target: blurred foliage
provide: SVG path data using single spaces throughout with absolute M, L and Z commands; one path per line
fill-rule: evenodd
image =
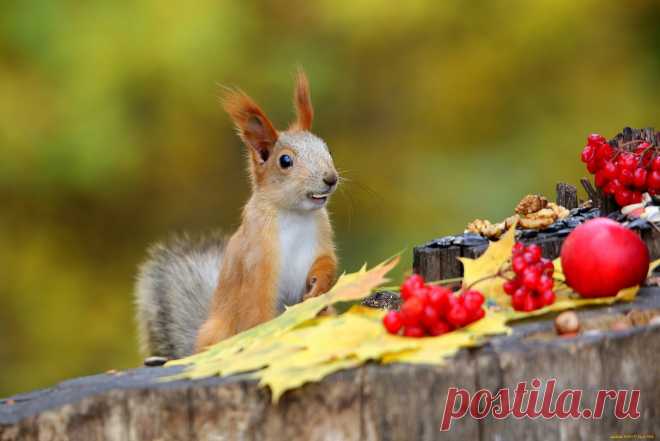
M 660 94 L 660 7 L 657 1 L 442 1 L 411 0 L 407 2 L 325 0 L 313 2 L 198 1 L 177 5 L 156 0 L 118 1 L 5 0 L 0 17 L 0 199 L 0 396 L 51 384 L 68 377 L 139 365 L 132 309 L 132 278 L 148 244 L 175 230 L 234 229 L 248 191 L 242 148 L 217 100 L 220 84 L 240 86 L 255 98 L 281 128 L 290 121 L 292 80 L 296 65 L 304 65 L 310 78 L 316 111 L 315 131 L 328 142 L 347 181 L 331 205 L 343 269 L 354 270 L 364 261 L 377 262 L 403 248 L 407 254 L 402 268 L 409 268 L 412 247 L 436 236 L 458 232 L 474 217 L 504 218 L 526 192 L 541 192 L 553 197 L 555 181 L 575 182 L 585 173 L 577 153 L 590 130 L 613 136 L 623 125 L 653 126 Z

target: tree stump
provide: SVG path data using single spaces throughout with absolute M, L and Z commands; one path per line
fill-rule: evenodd
M 556 186 L 556 195 L 557 193 L 556 202 L 557 204 L 566 208 L 570 210 L 578 207 L 578 203 L 577 188 L 572 185 L 564 183 L 558 183 Z
M 477 258 L 487 249 L 488 240 L 474 233 L 464 233 L 463 235 L 443 237 L 413 249 L 413 271 L 423 276 L 426 280 L 433 281 L 461 277 L 463 273 L 462 265 L 457 257 Z M 611 210 L 612 201 L 606 198 L 596 200 L 596 206 L 601 208 L 592 210 L 578 221 L 573 221 L 569 218 L 566 223 L 565 227 L 553 228 L 553 226 L 547 230 L 518 230 L 516 238 L 526 245 L 534 243 L 541 246 L 543 256 L 550 259 L 559 257 L 562 244 L 568 234 L 580 223 L 598 215 L 603 215 L 603 211 Z M 660 258 L 660 231 L 655 227 L 642 220 L 631 222 L 632 229 L 638 233 L 647 246 L 652 260 Z M 572 209 L 572 213 L 576 211 L 577 203 L 577 189 L 572 185 L 560 183 L 557 186 L 557 203 Z M 591 199 L 601 197 L 588 180 L 583 179 L 583 184 Z M 623 216 L 617 210 L 607 212 L 611 218 L 621 221 Z
M 434 440 L 438 439 L 485 440 L 609 439 L 613 435 L 651 434 L 660 432 L 660 385 L 657 367 L 660 363 L 660 326 L 648 324 L 650 317 L 660 313 L 660 288 L 644 288 L 634 303 L 579 311 L 583 333 L 574 338 L 559 338 L 554 335 L 552 317 L 515 324 L 513 336 L 496 336 L 481 348 L 461 351 L 443 366 L 370 364 L 334 374 L 321 381 L 286 393 L 278 404 L 271 404 L 269 392 L 244 376 L 163 382 L 162 378 L 177 372 L 182 368 L 143 368 L 70 380 L 49 389 L 19 395 L 0 401 L 0 441 L 65 440 L 154 440 L 361 440 Z M 616 419 L 609 400 L 602 419 L 503 419 L 466 417 L 454 420 L 448 433 L 439 430 L 449 388 L 464 388 L 471 393 L 483 388 L 494 392 L 503 387 L 514 389 L 520 381 L 531 382 L 535 377 L 544 382 L 555 377 L 557 392 L 566 388 L 583 389 L 582 404 L 592 407 L 598 389 L 637 389 L 641 391 L 638 419 Z M 611 332 L 612 322 L 618 319 L 637 326 Z

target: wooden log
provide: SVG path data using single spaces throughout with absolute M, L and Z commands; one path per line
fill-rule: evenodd
M 463 273 L 462 265 L 456 257 L 478 258 L 485 250 L 487 246 L 463 247 L 452 247 L 448 252 L 446 248 L 424 246 L 414 248 L 413 268 L 415 273 L 422 275 L 427 280 L 439 280 L 457 277 L 461 277 Z M 565 236 L 554 236 L 552 237 L 524 239 L 519 240 L 526 245 L 534 243 L 542 247 L 542 256 L 553 260 L 559 257 L 561 249 Z M 652 260 L 660 258 L 660 232 L 654 228 L 638 232 L 647 246 Z
M 579 311 L 581 325 L 588 331 L 574 338 L 556 338 L 551 317 L 515 324 L 513 335 L 495 337 L 481 348 L 460 351 L 443 366 L 371 364 L 334 374 L 321 381 L 286 393 L 278 404 L 270 404 L 270 393 L 245 376 L 196 380 L 162 381 L 164 377 L 177 372 L 182 368 L 144 368 L 71 380 L 50 389 L 19 395 L 0 401 L 0 441 L 65 440 L 144 440 L 332 440 L 487 440 L 608 439 L 613 435 L 656 434 L 660 432 L 660 387 L 656 368 L 660 362 L 660 326 L 647 324 L 651 316 L 660 314 L 660 288 L 646 288 L 641 291 L 634 303 Z M 544 383 L 553 378 L 557 381 L 555 396 L 565 388 L 583 389 L 582 407 L 593 407 L 598 389 L 640 389 L 639 418 L 618 420 L 613 415 L 613 403 L 608 401 L 601 419 L 486 418 L 475 419 L 468 416 L 454 420 L 448 433 L 439 430 L 450 387 L 465 388 L 470 394 L 484 388 L 494 394 L 501 388 L 510 388 L 511 394 L 520 381 L 531 382 L 536 377 Z M 639 326 L 617 331 L 609 331 L 612 321 L 632 317 L 632 311 L 645 318 L 636 322 Z
M 591 183 L 588 178 L 581 178 L 580 181 L 583 187 L 587 193 L 593 204 L 593 206 L 599 208 L 601 212 L 604 215 L 617 211 L 619 208 L 612 196 L 606 194 L 600 189 L 595 189 Z
M 578 207 L 577 188 L 572 185 L 564 183 L 557 183 L 556 188 L 556 203 L 570 210 Z
M 424 276 L 426 280 L 430 281 L 456 277 L 462 276 L 462 267 L 457 258 L 461 256 L 461 248 L 454 246 L 439 249 L 427 246 L 413 248 L 413 271 Z

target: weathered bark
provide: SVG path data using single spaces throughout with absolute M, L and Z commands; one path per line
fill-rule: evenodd
M 428 280 L 440 280 L 462 276 L 463 272 L 462 264 L 456 257 L 464 257 L 475 258 L 481 255 L 487 247 L 483 245 L 468 247 L 451 246 L 447 247 L 440 247 L 429 244 L 413 248 L 413 272 L 423 275 Z M 559 257 L 562 244 L 566 237 L 562 235 L 553 235 L 545 237 L 535 237 L 531 239 L 520 239 L 527 245 L 534 243 L 541 246 L 543 256 L 550 259 Z M 652 260 L 660 258 L 660 232 L 655 228 L 650 228 L 642 231 L 636 230 L 647 246 Z
M 142 368 L 111 375 L 106 374 L 69 381 L 50 389 L 13 397 L 0 403 L 0 441 L 59 440 L 295 440 L 425 440 L 442 439 L 473 440 L 520 439 L 528 440 L 583 439 L 605 439 L 618 434 L 651 434 L 660 432 L 660 383 L 657 378 L 660 361 L 660 326 L 644 325 L 652 315 L 660 313 L 660 288 L 642 289 L 634 304 L 619 304 L 612 307 L 580 311 L 581 324 L 587 331 L 575 338 L 557 338 L 552 330 L 552 318 L 514 325 L 514 335 L 496 337 L 481 348 L 461 351 L 443 366 L 385 365 L 372 364 L 334 374 L 320 382 L 286 393 L 278 404 L 270 404 L 269 391 L 240 376 L 189 381 L 159 382 L 162 377 L 176 372 L 180 368 Z M 641 389 L 640 418 L 619 420 L 613 417 L 612 402 L 607 405 L 602 419 L 495 419 L 490 416 L 481 420 L 465 417 L 454 421 L 449 432 L 440 432 L 439 428 L 449 388 L 458 387 L 474 392 L 482 387 L 494 392 L 503 387 L 514 388 L 519 381 L 557 379 L 557 394 L 564 388 L 584 389 L 583 405 L 592 407 L 597 389 Z M 613 320 L 625 318 L 641 326 L 615 332 L 606 330 Z M 633 308 L 644 313 L 626 314 Z
M 557 204 L 566 208 L 570 210 L 578 207 L 578 203 L 577 188 L 572 185 L 564 183 L 558 183 L 556 186 L 556 195 L 557 193 L 556 202 Z

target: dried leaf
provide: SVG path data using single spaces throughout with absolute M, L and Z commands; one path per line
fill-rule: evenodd
M 508 303 L 508 297 L 502 287 L 504 279 L 500 277 L 494 277 L 512 256 L 512 249 L 515 242 L 515 234 L 516 226 L 515 224 L 496 242 L 490 242 L 488 247 L 484 253 L 476 259 L 462 257 L 458 259 L 463 263 L 464 272 L 463 285 L 465 287 L 471 286 L 481 292 L 487 297 L 495 301 L 499 304 L 504 305 Z
M 634 299 L 638 286 L 621 291 L 617 296 L 598 299 L 581 299 L 573 293 L 561 293 L 555 304 L 550 307 L 528 313 L 513 311 L 507 296 L 501 290 L 502 278 L 491 283 L 478 282 L 477 287 L 490 299 L 504 296 L 499 306 L 491 307 L 484 318 L 466 327 L 438 337 L 408 338 L 388 334 L 380 322 L 386 312 L 355 305 L 342 315 L 317 317 L 317 313 L 326 306 L 338 301 L 357 300 L 369 294 L 374 287 L 385 281 L 384 275 L 396 264 L 395 260 L 378 266 L 368 271 L 364 268 L 355 273 L 342 276 L 329 293 L 289 308 L 278 318 L 219 343 L 205 352 L 173 363 L 190 365 L 183 373 L 170 378 L 198 378 L 216 375 L 246 374 L 271 390 L 273 402 L 277 402 L 283 393 L 308 382 L 317 381 L 334 372 L 358 366 L 369 360 L 376 360 L 385 363 L 441 364 L 460 349 L 480 345 L 491 335 L 512 333 L 506 322 L 522 318 L 543 314 L 550 311 Z M 480 259 L 463 259 L 466 270 L 466 286 L 497 272 L 510 257 L 514 238 L 512 228 L 499 242 L 493 243 Z M 556 272 L 559 276 L 562 270 L 558 264 Z
M 167 365 L 178 365 L 189 364 L 199 361 L 221 360 L 226 359 L 265 338 L 280 335 L 297 326 L 313 318 L 324 308 L 338 301 L 356 300 L 366 297 L 377 286 L 388 280 L 383 277 L 400 261 L 398 256 L 387 262 L 384 262 L 367 271 L 365 266 L 355 273 L 341 275 L 336 283 L 330 291 L 324 294 L 287 308 L 285 312 L 274 319 L 222 341 L 203 352 L 183 359 L 171 361 Z

